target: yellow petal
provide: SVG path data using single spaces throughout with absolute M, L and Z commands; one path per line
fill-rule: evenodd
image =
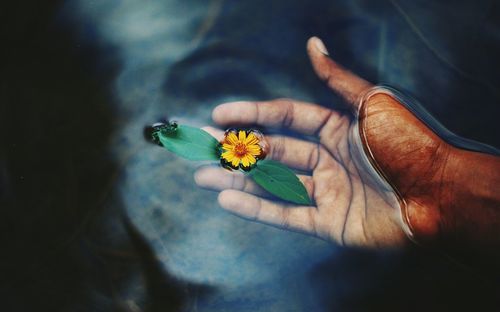
M 246 132 L 242 130 L 240 130 L 239 133 L 239 141 L 243 143 L 246 141 Z
M 240 161 L 241 160 L 237 157 L 234 157 L 231 162 L 234 167 L 238 166 Z
M 227 151 L 221 154 L 222 159 L 223 157 L 226 161 L 230 162 L 232 161 L 234 157 L 234 153 L 231 151 Z
M 226 136 L 225 140 L 232 145 L 236 145 L 238 142 L 238 138 L 234 132 L 229 132 Z
M 255 135 L 256 134 L 250 133 L 247 137 L 246 142 L 245 140 L 245 144 L 249 145 L 253 144 L 257 144 L 259 140 Z
M 244 167 L 249 167 L 249 161 L 248 156 L 244 156 L 241 160 L 242 163 Z
M 257 145 L 259 142 L 260 141 L 256 138 L 254 139 L 250 141 L 248 141 L 248 139 L 246 144 L 249 145 Z
M 255 164 L 256 162 L 256 160 L 254 156 L 250 154 L 249 153 L 246 157 L 248 160 L 250 164 Z
M 260 150 L 261 148 L 260 146 L 255 144 L 253 144 L 245 146 L 247 147 L 247 150 Z
M 251 146 L 247 146 L 247 149 L 248 153 L 254 156 L 257 156 L 261 154 L 261 148 L 257 145 L 249 145 Z
M 223 146 L 222 144 L 223 149 L 227 150 L 230 151 L 228 150 L 232 150 L 234 149 L 234 145 L 229 144 L 227 143 L 223 143 Z

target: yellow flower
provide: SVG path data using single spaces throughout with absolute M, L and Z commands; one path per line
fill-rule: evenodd
M 222 148 L 224 151 L 221 155 L 222 160 L 229 164 L 234 168 L 238 168 L 240 164 L 246 169 L 255 164 L 262 154 L 262 150 L 259 144 L 261 140 L 252 131 L 248 132 L 241 130 L 237 131 L 228 131 L 222 144 Z

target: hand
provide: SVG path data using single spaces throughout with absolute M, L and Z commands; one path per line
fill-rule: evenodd
M 329 58 L 321 41 L 312 37 L 308 42 L 308 52 L 315 72 L 335 92 L 344 98 L 352 111 L 339 112 L 313 104 L 284 99 L 265 102 L 241 102 L 222 104 L 213 110 L 213 120 L 222 127 L 238 125 L 247 126 L 256 125 L 290 130 L 312 138 L 307 140 L 284 136 L 267 136 L 271 150 L 267 156 L 308 174 L 299 175 L 314 203 L 315 207 L 295 206 L 272 200 L 267 193 L 240 173 L 232 173 L 220 168 L 204 167 L 196 173 L 195 180 L 200 186 L 221 191 L 218 200 L 222 207 L 242 217 L 287 229 L 308 233 L 343 245 L 373 247 L 399 247 L 409 243 L 407 234 L 417 241 L 438 241 L 444 237 L 456 240 L 463 246 L 466 241 L 472 244 L 482 243 L 498 245 L 499 195 L 494 189 L 500 182 L 500 159 L 494 156 L 460 150 L 448 144 L 426 126 L 391 95 L 376 92 L 360 101 L 372 87 L 370 83 L 344 69 Z M 396 192 L 397 196 L 380 186 L 380 176 L 372 172 L 359 161 L 366 154 L 369 160 Z M 222 130 L 206 129 L 219 139 L 222 139 Z M 357 132 L 363 146 L 354 141 Z M 354 114 L 360 104 L 358 117 Z
M 222 207 L 240 216 L 284 228 L 308 233 L 324 239 L 336 241 L 340 244 L 362 246 L 399 246 L 407 243 L 408 239 L 402 229 L 399 208 L 389 204 L 375 186 L 367 183 L 365 174 L 354 164 L 350 139 L 350 134 L 355 123 L 354 117 L 350 112 L 340 113 L 318 105 L 285 99 L 264 102 L 241 102 L 222 104 L 213 110 L 213 120 L 222 127 L 233 125 L 255 125 L 277 128 L 285 128 L 310 137 L 316 140 L 305 140 L 284 136 L 267 136 L 270 147 L 268 158 L 277 160 L 291 167 L 309 173 L 299 176 L 315 204 L 314 208 L 289 205 L 267 198 L 268 194 L 241 173 L 231 172 L 220 168 L 208 167 L 202 168 L 196 173 L 195 180 L 200 186 L 221 191 L 218 200 Z M 308 43 L 308 52 L 313 65 L 319 77 L 327 82 L 331 88 L 342 96 L 351 107 L 355 110 L 359 96 L 372 87 L 371 84 L 344 69 L 327 57 L 320 49 L 324 49 L 318 38 L 311 38 Z M 224 132 L 214 129 L 206 129 L 220 140 Z

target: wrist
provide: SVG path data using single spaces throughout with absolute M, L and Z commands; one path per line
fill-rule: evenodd
M 500 158 L 492 155 L 451 148 L 443 174 L 443 199 L 439 206 L 440 212 L 439 217 L 440 239 L 446 241 L 463 245 L 468 243 L 477 246 L 498 246 L 500 242 L 500 194 L 499 190 L 500 182 Z

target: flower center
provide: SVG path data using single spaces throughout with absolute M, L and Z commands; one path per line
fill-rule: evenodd
M 247 154 L 247 146 L 243 143 L 237 143 L 234 148 L 234 152 L 236 156 L 241 157 L 242 157 Z

